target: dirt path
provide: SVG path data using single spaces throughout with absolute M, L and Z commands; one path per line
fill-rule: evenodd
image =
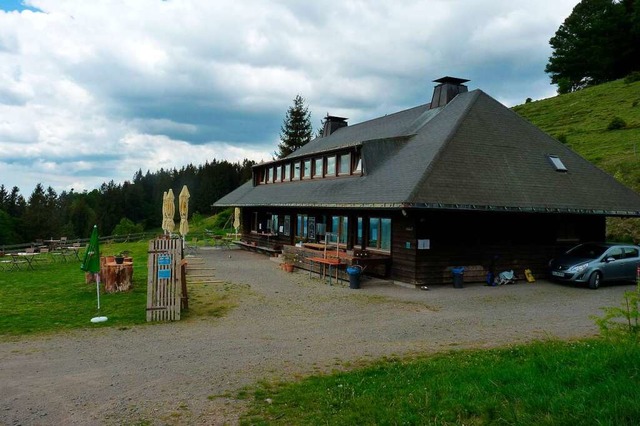
M 242 251 L 211 250 L 200 252 L 206 264 L 215 267 L 215 278 L 234 283 L 241 290 L 239 305 L 222 318 L 209 318 L 125 329 L 105 328 L 0 343 L 0 424 L 115 424 L 145 422 L 152 424 L 234 424 L 243 403 L 223 396 L 263 379 L 288 379 L 339 368 L 346 362 L 373 360 L 386 355 L 399 355 L 472 347 L 486 347 L 550 337 L 569 338 L 594 335 L 597 330 L 589 316 L 600 313 L 600 307 L 618 305 L 629 286 L 612 286 L 593 291 L 541 282 L 499 287 L 468 285 L 463 289 L 436 287 L 426 292 L 373 281 L 365 281 L 359 291 L 343 286 L 330 286 L 301 272 L 287 275 L 266 257 Z

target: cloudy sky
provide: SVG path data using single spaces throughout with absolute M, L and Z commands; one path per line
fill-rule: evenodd
M 434 79 L 447 75 L 470 79 L 469 90 L 479 88 L 508 106 L 555 95 L 544 70 L 550 51 L 548 41 L 576 4 L 578 0 L 332 0 L 311 2 L 292 0 L 0 0 L 0 185 L 17 186 L 27 199 L 37 182 L 61 190 L 92 190 L 104 182 L 131 180 L 134 172 L 203 164 L 206 160 L 269 160 L 277 145 L 280 127 L 287 109 L 297 94 L 304 96 L 316 128 L 327 113 L 347 117 L 352 124 L 430 101 Z

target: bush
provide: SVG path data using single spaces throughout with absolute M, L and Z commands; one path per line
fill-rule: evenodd
M 142 224 L 135 224 L 130 220 L 126 218 L 122 218 L 120 222 L 115 226 L 113 231 L 113 235 L 125 235 L 141 233 L 144 231 Z
M 640 81 L 640 71 L 634 71 L 625 77 L 624 82 L 624 83 L 629 84 L 633 83 L 634 82 Z
M 567 135 L 564 133 L 562 133 L 557 136 L 557 140 L 563 144 L 566 144 L 568 142 Z
M 622 118 L 618 117 L 614 117 L 609 124 L 607 128 L 607 130 L 618 130 L 623 129 L 627 127 L 627 124 Z
M 634 291 L 628 291 L 624 293 L 622 305 L 615 307 L 607 307 L 603 308 L 605 314 L 601 317 L 596 316 L 592 317 L 604 337 L 623 340 L 637 341 L 640 334 L 640 282 Z
M 527 99 L 526 97 L 525 104 L 527 104 L 532 102 L 532 98 L 528 97 Z

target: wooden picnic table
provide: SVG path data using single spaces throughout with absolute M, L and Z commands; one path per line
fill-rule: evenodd
M 320 274 L 323 279 L 326 279 L 326 269 L 328 265 L 329 271 L 328 275 L 329 277 L 329 285 L 332 285 L 332 275 L 333 269 L 335 269 L 336 281 L 338 283 L 338 271 L 340 266 L 344 264 L 339 258 L 310 257 L 306 259 L 311 262 L 316 263 L 322 266 L 322 272 L 318 274 Z M 311 270 L 310 273 L 311 276 Z

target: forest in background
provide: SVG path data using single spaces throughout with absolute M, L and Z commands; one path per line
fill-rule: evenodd
M 71 239 L 88 237 L 94 224 L 98 225 L 102 235 L 140 232 L 161 227 L 162 220 L 162 195 L 171 188 L 176 196 L 186 184 L 190 192 L 190 216 L 194 214 L 209 215 L 213 213 L 211 205 L 217 200 L 251 178 L 251 168 L 256 163 L 245 159 L 241 164 L 214 160 L 199 166 L 189 165 L 180 169 L 166 170 L 162 169 L 154 173 L 138 171 L 134 174 L 132 181 L 103 183 L 98 189 L 83 192 L 63 191 L 59 194 L 52 188 L 38 184 L 26 200 L 18 188 L 7 189 L 4 185 L 0 185 L 0 246 L 65 236 Z

